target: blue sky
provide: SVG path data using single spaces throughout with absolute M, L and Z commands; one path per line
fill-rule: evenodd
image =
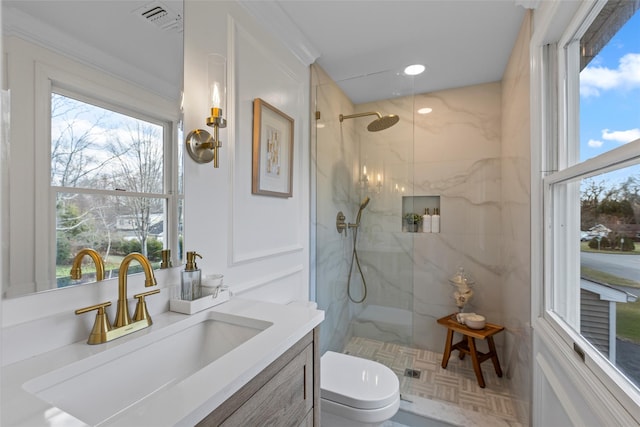
M 580 159 L 584 160 L 596 156 L 640 137 L 640 11 L 638 11 L 618 32 L 581 73 L 580 98 Z

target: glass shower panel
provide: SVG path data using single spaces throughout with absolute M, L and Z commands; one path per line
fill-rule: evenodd
M 413 345 L 413 291 L 414 281 L 413 242 L 414 234 L 407 231 L 403 215 L 403 201 L 411 203 L 414 192 L 413 174 L 413 90 L 411 78 L 396 72 L 381 73 L 335 83 L 315 64 L 312 69 L 316 114 L 315 137 L 312 142 L 312 156 L 316 166 L 312 174 L 315 195 L 314 224 L 316 260 L 315 285 L 317 302 L 320 308 L 327 311 L 321 338 L 322 350 L 345 351 L 346 347 L 390 344 Z M 368 88 L 381 83 L 389 87 L 389 99 L 355 103 L 342 90 L 354 85 Z M 345 227 L 340 233 L 335 223 L 340 211 L 344 217 Z M 392 360 L 374 358 L 396 369 Z M 400 119 L 395 123 L 388 115 L 397 115 Z M 368 127 L 385 129 L 371 132 Z M 410 203 L 408 209 L 415 212 Z

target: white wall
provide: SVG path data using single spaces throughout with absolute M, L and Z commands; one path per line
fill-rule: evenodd
M 186 0 L 185 5 L 185 134 L 195 128 L 206 128 L 205 118 L 208 114 L 206 64 L 207 54 L 216 53 L 227 57 L 228 79 L 228 127 L 220 131 L 222 142 L 220 169 L 214 169 L 212 164 L 198 164 L 185 155 L 185 251 L 197 250 L 204 258 L 198 263 L 204 272 L 219 272 L 225 275 L 225 282 L 238 294 L 270 301 L 285 302 L 294 299 L 308 299 L 309 292 L 309 69 L 266 31 L 259 27 L 248 13 L 235 2 L 203 2 Z M 294 119 L 293 197 L 288 198 L 251 195 L 253 101 L 256 97 L 262 99 Z

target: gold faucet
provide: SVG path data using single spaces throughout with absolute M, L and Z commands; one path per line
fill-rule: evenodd
M 118 296 L 116 318 L 114 325 L 115 328 L 126 326 L 131 323 L 131 319 L 128 308 L 127 291 L 127 273 L 129 265 L 132 260 L 137 260 L 143 268 L 145 275 L 145 287 L 148 287 L 156 285 L 156 280 L 150 264 L 147 258 L 140 253 L 134 252 L 127 255 L 122 261 L 119 269 L 118 286 Z
M 104 263 L 98 252 L 93 249 L 86 248 L 79 251 L 74 258 L 73 264 L 70 273 L 70 275 L 73 280 L 77 280 L 81 279 L 82 274 L 81 267 L 81 262 L 84 256 L 87 255 L 92 259 L 95 265 L 96 269 L 96 281 L 102 281 L 104 278 Z
M 107 313 L 104 309 L 112 304 L 107 302 L 76 310 L 75 314 L 82 314 L 90 311 L 97 310 L 96 319 L 91 333 L 88 340 L 88 344 L 97 344 L 107 342 L 120 337 L 137 331 L 146 328 L 152 324 L 152 320 L 148 313 L 145 300 L 146 296 L 159 293 L 159 289 L 154 290 L 139 294 L 134 295 L 134 298 L 138 299 L 133 321 L 131 319 L 128 308 L 127 293 L 127 274 L 129 265 L 133 260 L 137 260 L 143 268 L 145 275 L 145 287 L 156 286 L 156 280 L 149 262 L 145 256 L 139 253 L 134 252 L 125 256 L 120 265 L 118 286 L 119 294 L 117 304 L 116 320 L 112 327 L 109 322 Z

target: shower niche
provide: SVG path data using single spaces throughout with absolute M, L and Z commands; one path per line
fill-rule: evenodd
M 440 207 L 440 196 L 427 195 L 425 196 L 402 196 L 402 202 L 401 231 L 406 232 L 430 233 L 433 232 L 438 233 L 442 231 L 442 225 Z M 425 221 L 424 216 L 427 210 L 431 216 Z M 433 215 L 438 211 L 438 216 L 436 219 Z

